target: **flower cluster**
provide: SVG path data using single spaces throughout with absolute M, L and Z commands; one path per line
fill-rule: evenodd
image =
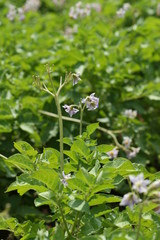
M 132 158 L 136 157 L 136 156 L 139 152 L 140 151 L 140 147 L 134 148 L 136 147 L 132 147 L 130 146 L 132 142 L 132 139 L 130 137 L 126 136 L 124 136 L 123 139 L 122 143 L 127 150 L 127 157 L 128 159 L 132 159 Z
M 65 4 L 65 0 L 52 0 L 53 3 L 57 6 L 63 6 Z
M 63 179 L 62 177 L 61 181 L 65 188 L 67 186 L 68 184 L 67 180 L 70 179 L 71 179 L 71 174 L 65 175 L 64 171 L 63 170 L 62 175 Z
M 123 18 L 128 10 L 130 9 L 131 5 L 128 3 L 124 3 L 122 7 L 123 8 L 121 8 L 116 12 L 118 17 L 121 18 Z
M 93 93 L 89 96 L 88 96 L 85 98 L 81 100 L 81 103 L 85 104 L 86 107 L 88 111 L 92 111 L 98 108 L 99 102 L 99 98 L 98 98 L 94 96 L 96 94 L 94 93 Z M 69 112 L 70 117 L 71 117 L 79 111 L 78 109 L 73 106 L 75 105 L 70 105 L 70 106 L 65 104 L 63 107 L 68 114 Z M 74 84 L 76 84 L 75 82 Z
M 76 24 L 72 27 L 67 26 L 64 32 L 65 36 L 68 38 L 68 37 L 72 37 L 74 33 L 77 33 L 78 31 L 78 24 L 77 26 Z
M 128 109 L 126 111 L 125 109 L 124 116 L 125 116 L 129 118 L 133 119 L 137 117 L 137 111 L 136 110 Z
M 10 21 L 14 21 L 18 14 L 19 18 L 20 21 L 24 20 L 25 16 L 24 14 L 24 10 L 25 9 L 21 8 L 15 9 L 17 8 L 13 5 L 9 5 L 9 11 L 7 15 L 7 17 Z
M 40 5 L 41 5 L 40 0 L 27 0 L 24 5 L 23 7 L 25 12 L 32 11 L 37 11 L 39 9 Z
M 140 173 L 140 174 L 136 176 L 132 175 L 129 176 L 129 179 L 132 184 L 132 192 L 125 194 L 122 199 L 120 203 L 120 206 L 129 206 L 132 210 L 133 208 L 133 206 L 138 203 L 143 201 L 141 197 L 141 196 L 145 195 L 145 199 L 146 201 L 150 201 L 158 203 L 160 203 L 160 180 L 157 180 L 151 183 L 150 180 L 146 179 L 145 181 L 143 173 Z
M 10 21 L 14 21 L 17 16 L 18 16 L 20 21 L 23 21 L 25 18 L 25 12 L 32 11 L 37 11 L 39 9 L 40 5 L 40 0 L 27 0 L 23 6 L 22 8 L 17 8 L 13 5 L 9 5 L 9 11 L 7 15 L 7 17 Z
M 97 3 L 83 4 L 80 0 L 77 4 L 76 2 L 76 5 L 71 7 L 70 9 L 69 16 L 74 19 L 76 19 L 80 17 L 81 18 L 85 17 L 90 15 L 92 10 L 93 9 L 98 12 L 102 11 L 101 10 L 101 5 Z
M 14 5 L 9 5 L 9 11 L 7 15 L 7 18 L 11 21 L 13 21 L 15 18 L 17 13 L 16 9 Z
M 85 108 L 89 111 L 91 111 L 97 109 L 99 105 L 99 98 L 95 97 L 95 93 L 90 94 L 92 95 L 86 97 L 81 100 L 81 104 L 84 104 L 82 112 Z M 69 105 L 65 104 L 63 107 L 65 110 L 70 116 L 71 117 L 79 111 L 78 109 L 74 107 L 76 105 Z M 73 86 L 77 84 L 81 79 L 79 75 L 80 74 L 73 73 L 71 76 L 73 77 L 71 78 L 73 81 Z
M 132 140 L 130 137 L 126 136 L 124 136 L 123 139 L 122 143 L 125 147 L 127 150 L 127 157 L 128 159 L 132 159 L 132 158 L 136 157 L 136 156 L 139 152 L 140 151 L 140 147 L 136 148 L 134 147 L 130 147 Z

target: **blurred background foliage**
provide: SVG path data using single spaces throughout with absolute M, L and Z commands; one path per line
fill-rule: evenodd
M 40 110 L 57 113 L 52 97 L 37 89 L 33 83 L 33 75 L 39 75 L 42 81 L 49 87 L 45 64 L 49 63 L 53 68 L 52 76 L 57 86 L 61 75 L 65 76 L 66 72 L 75 72 L 80 74 L 82 81 L 74 87 L 70 84 L 63 92 L 61 103 L 66 104 L 78 103 L 81 98 L 94 92 L 100 99 L 99 110 L 84 114 L 84 120 L 91 123 L 99 121 L 102 127 L 112 130 L 123 130 L 116 136 L 121 143 L 123 136 L 131 136 L 134 146 L 141 147 L 141 152 L 131 161 L 143 163 L 152 173 L 160 170 L 160 136 L 159 132 L 160 126 L 160 70 L 159 66 L 160 60 L 160 9 L 158 0 L 135 0 L 129 1 L 130 7 L 123 18 L 119 18 L 116 13 L 125 2 L 121 0 L 115 0 L 83 1 L 84 4 L 97 2 L 101 5 L 101 12 L 94 11 L 88 16 L 75 19 L 69 17 L 70 8 L 79 1 L 70 0 L 58 5 L 51 0 L 42 0 L 39 10 L 25 13 L 25 18 L 22 22 L 17 18 L 12 22 L 6 17 L 9 10 L 9 4 L 13 4 L 18 8 L 23 6 L 26 1 L 10 1 L 0 0 L 0 7 L 0 96 L 0 153 L 7 157 L 14 153 L 13 142 L 20 140 L 27 141 L 41 152 L 44 147 L 57 147 L 58 129 L 57 120 L 41 114 Z M 13 194 L 2 194 L 10 183 L 17 173 L 8 167 L 1 157 L 0 166 L 1 186 L 0 209 L 4 211 L 6 202 L 12 204 L 11 214 L 18 217 L 31 216 L 34 212 L 30 203 L 32 194 L 21 198 Z M 77 124 L 69 122 L 64 122 L 64 136 L 69 137 L 76 136 L 78 132 Z M 97 131 L 98 143 L 110 144 L 114 141 L 104 133 Z M 123 114 L 126 108 L 137 110 L 139 116 L 135 119 L 127 119 Z M 122 151 L 120 156 L 125 156 Z M 63 110 L 63 115 L 67 115 Z M 77 113 L 76 118 L 80 117 Z

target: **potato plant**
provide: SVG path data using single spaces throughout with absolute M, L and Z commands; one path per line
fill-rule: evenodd
M 159 147 L 160 139 L 158 133 L 160 120 L 159 115 L 160 72 L 159 67 L 159 48 L 160 6 L 158 1 L 121 1 L 101 0 L 97 1 L 87 0 L 83 1 L 47 0 L 5 1 L 0 2 L 1 11 L 0 28 L 0 60 L 1 64 L 0 85 L 0 166 L 1 179 L 0 214 L 0 238 L 5 239 L 42 239 L 65 240 L 80 239 L 110 240 L 125 239 L 142 240 L 159 239 L 159 211 L 160 198 Z

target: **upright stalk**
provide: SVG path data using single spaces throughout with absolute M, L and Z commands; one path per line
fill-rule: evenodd
M 78 222 L 79 213 L 81 212 L 77 212 L 74 220 L 74 223 L 71 230 L 71 235 L 73 236 L 76 226 Z
M 86 102 L 82 108 L 82 103 L 80 106 L 80 136 L 82 136 L 82 132 L 83 118 L 83 113 L 86 106 Z
M 136 240 L 140 239 L 139 238 L 140 231 L 141 225 L 142 214 L 143 208 L 143 202 L 140 206 L 139 219 L 138 223 L 138 227 L 137 231 Z
M 61 205 L 62 204 L 57 205 L 59 206 L 59 208 L 63 221 L 65 228 L 69 237 L 71 236 L 71 235 L 68 228 L 67 223 L 65 219 Z
M 83 108 L 81 106 L 80 117 L 80 136 L 82 136 L 82 129 L 83 115 Z
M 64 162 L 63 147 L 63 123 L 62 116 L 61 107 L 59 101 L 58 95 L 56 93 L 55 96 L 55 101 L 57 109 L 58 117 L 59 115 L 59 131 L 60 147 L 60 161 L 61 175 L 64 169 Z

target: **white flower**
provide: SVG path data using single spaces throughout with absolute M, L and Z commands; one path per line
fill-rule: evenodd
M 123 18 L 124 17 L 126 13 L 129 9 L 131 6 L 129 3 L 124 3 L 122 7 L 123 8 L 121 8 L 116 12 L 118 17 L 121 18 Z
M 74 19 L 81 18 L 85 17 L 90 15 L 92 10 L 93 9 L 98 12 L 102 11 L 101 10 L 101 5 L 97 3 L 90 3 L 84 4 L 80 1 L 76 3 L 75 6 L 73 6 L 71 7 L 69 12 L 69 16 Z
M 65 0 L 52 0 L 55 5 L 59 6 L 63 6 L 65 2 Z
M 39 9 L 41 2 L 40 4 L 40 0 L 27 0 L 24 5 L 24 10 L 25 12 L 32 11 L 37 11 Z
M 116 13 L 119 18 L 123 18 L 124 17 L 126 12 L 125 11 L 123 8 L 120 8 L 119 11 L 118 9 Z
M 134 119 L 136 116 L 137 118 L 137 111 L 136 110 L 128 109 L 126 111 L 125 109 L 124 115 L 129 118 Z
M 132 210 L 135 203 L 136 204 L 142 201 L 141 200 L 135 193 L 128 193 L 124 195 L 120 203 L 120 206 L 129 206 Z
M 133 184 L 132 189 L 140 193 L 146 193 L 147 191 L 147 186 L 150 182 L 150 180 L 144 180 L 144 176 L 142 172 L 141 174 L 140 174 L 136 176 L 130 175 L 129 178 L 132 183 Z
M 73 86 L 77 84 L 79 80 L 80 81 L 81 80 L 80 75 L 75 73 L 72 74 L 73 80 Z
M 68 184 L 67 181 L 69 179 L 71 179 L 71 174 L 65 175 L 64 170 L 62 173 L 63 179 L 62 177 L 61 181 L 65 188 Z
M 98 3 L 91 3 L 90 5 L 92 9 L 93 9 L 98 12 L 101 12 L 101 5 Z
M 84 100 L 83 98 L 81 102 L 85 104 L 86 104 L 86 108 L 90 111 L 97 109 L 99 105 L 99 98 L 98 98 L 94 96 L 95 94 L 96 93 L 92 93 L 89 97 L 88 95 Z
M 123 4 L 123 8 L 125 11 L 129 10 L 130 6 L 131 7 L 130 3 L 125 3 Z
M 25 19 L 24 9 L 22 8 L 18 8 L 19 20 L 22 21 Z
M 74 8 L 75 7 L 72 7 L 70 8 L 69 17 L 73 19 L 77 19 L 78 17 L 78 15 Z
M 123 142 L 122 142 L 125 147 L 128 148 L 129 148 L 132 141 L 132 139 L 127 136 L 124 136 L 123 138 Z
M 137 153 L 139 153 L 140 149 L 140 147 L 136 148 L 132 147 L 132 151 L 128 152 L 127 155 L 128 159 L 132 159 L 132 158 L 136 157 Z
M 13 5 L 9 5 L 9 11 L 7 15 L 7 18 L 11 21 L 13 21 L 15 19 L 16 15 L 16 7 Z
M 116 149 L 118 148 L 114 148 L 114 149 L 108 152 L 107 151 L 107 155 L 108 155 L 110 159 L 116 158 L 118 155 L 119 150 Z
M 73 107 L 73 105 L 69 105 L 71 106 L 65 104 L 63 107 L 68 114 L 69 112 L 70 117 L 71 117 L 79 111 L 79 110 Z

